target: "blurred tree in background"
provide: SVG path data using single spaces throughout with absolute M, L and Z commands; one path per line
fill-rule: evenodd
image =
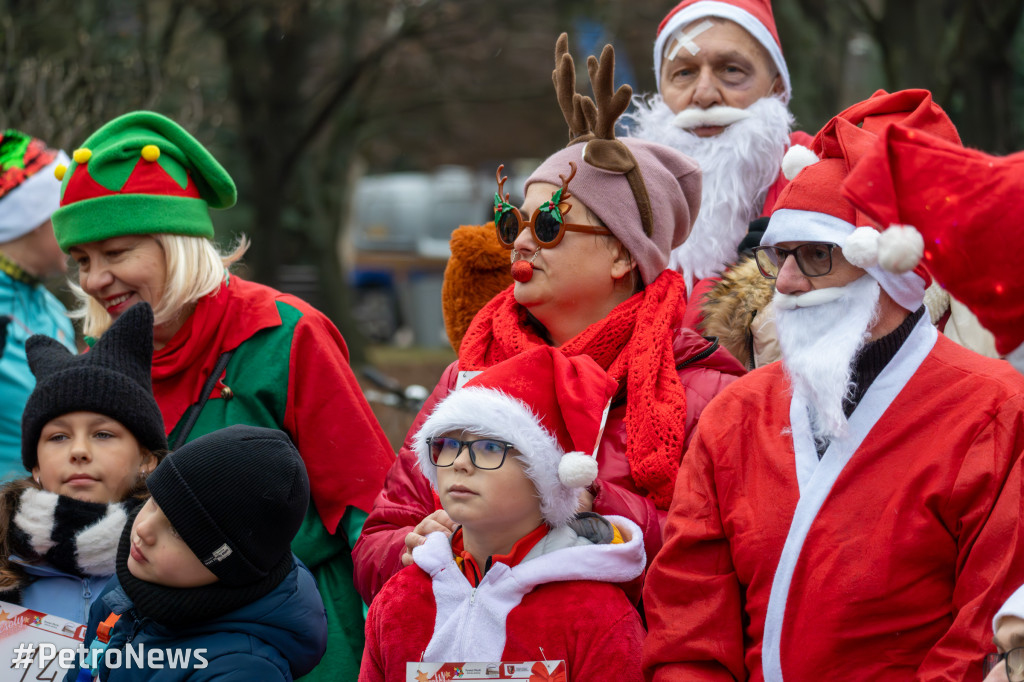
M 1024 148 L 1024 49 L 1022 25 L 1024 0 L 850 0 L 842 2 L 815 0 L 774 0 L 781 41 L 794 78 L 794 110 L 800 119 L 823 123 L 831 115 L 882 88 L 891 91 L 909 88 L 927 88 L 955 121 L 965 144 L 1000 154 Z
M 142 107 L 161 111 L 185 125 L 220 159 L 239 185 L 239 207 L 214 217 L 220 235 L 248 234 L 254 243 L 246 262 L 252 277 L 273 286 L 291 289 L 295 265 L 319 273 L 315 291 L 303 292 L 336 321 L 359 354 L 358 338 L 348 316 L 346 277 L 338 253 L 355 180 L 361 173 L 429 169 L 448 162 L 484 168 L 520 157 L 544 157 L 565 141 L 565 127 L 550 87 L 554 39 L 564 29 L 572 35 L 583 19 L 603 29 L 621 59 L 630 62 L 637 93 L 654 89 L 650 52 L 657 24 L 674 3 L 668 0 L 21 0 L 0 0 L 0 126 L 18 127 L 70 150 L 81 144 L 87 134 L 117 114 Z M 813 133 L 833 114 L 878 88 L 928 87 L 957 122 L 965 143 L 999 153 L 1024 148 L 1024 30 L 1024 0 L 775 0 L 775 13 L 794 84 L 793 108 L 801 128 Z

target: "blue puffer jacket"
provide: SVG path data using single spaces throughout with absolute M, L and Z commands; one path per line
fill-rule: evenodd
M 147 652 L 158 649 L 165 650 L 162 669 L 121 666 L 115 669 L 100 668 L 100 680 L 115 682 L 141 681 L 170 682 L 174 680 L 233 682 L 291 680 L 308 672 L 319 662 L 326 648 L 327 630 L 325 610 L 311 572 L 295 559 L 293 567 L 278 587 L 257 601 L 215 619 L 182 628 L 169 628 L 136 616 L 133 604 L 115 578 L 92 608 L 86 638 L 87 648 L 95 636 L 98 625 L 112 612 L 122 614 L 113 629 L 108 650 L 121 649 L 121 661 L 126 661 L 126 645 L 130 642 L 137 656 L 142 644 Z M 189 667 L 170 667 L 171 654 L 181 661 L 190 649 Z M 79 674 L 77 668 L 66 675 L 65 682 L 74 682 Z
M 17 556 L 11 556 L 11 561 L 23 568 L 32 581 L 22 588 L 20 604 L 26 608 L 42 612 L 79 623 L 86 623 L 90 616 L 90 608 L 98 599 L 107 583 L 112 580 L 112 575 L 83 577 L 63 572 L 47 564 L 32 564 L 21 561 Z

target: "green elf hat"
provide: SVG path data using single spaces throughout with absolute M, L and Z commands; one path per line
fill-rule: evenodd
M 237 191 L 231 176 L 196 139 L 175 122 L 155 112 L 137 111 L 119 117 L 107 123 L 88 138 L 73 154 L 73 161 L 69 167 L 57 166 L 55 176 L 62 181 L 60 208 L 53 213 L 52 222 L 59 246 L 66 252 L 73 246 L 124 235 L 164 233 L 213 238 L 214 232 L 208 208 L 225 209 L 236 203 Z

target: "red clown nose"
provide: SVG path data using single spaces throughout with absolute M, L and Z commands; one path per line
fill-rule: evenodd
M 533 266 L 530 262 L 523 260 L 515 261 L 511 266 L 511 272 L 513 279 L 517 282 L 523 283 L 527 282 L 532 278 L 533 272 Z

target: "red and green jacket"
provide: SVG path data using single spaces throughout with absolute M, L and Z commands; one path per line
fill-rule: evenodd
M 215 295 L 202 298 L 186 322 L 166 346 L 153 353 L 153 386 L 172 444 L 177 439 L 183 416 L 198 397 L 223 352 L 234 351 L 187 439 L 191 440 L 217 429 L 239 423 L 280 429 L 288 433 L 302 455 L 309 475 L 312 499 L 309 513 L 293 543 L 293 550 L 315 575 L 327 610 L 329 633 L 327 655 L 308 679 L 356 679 L 362 647 L 362 604 L 353 587 L 350 549 L 395 457 L 349 366 L 347 346 L 335 326 L 320 312 L 295 297 L 232 275 Z

